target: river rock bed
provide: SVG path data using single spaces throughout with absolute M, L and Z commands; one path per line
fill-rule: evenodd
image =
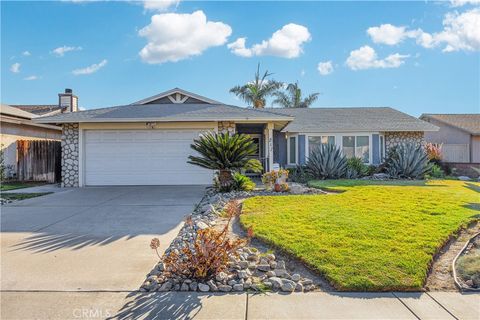
M 255 291 L 269 290 L 287 292 L 304 292 L 314 290 L 316 286 L 311 279 L 303 277 L 297 273 L 290 273 L 287 269 L 284 260 L 278 259 L 273 253 L 261 253 L 257 248 L 245 246 L 237 251 L 238 257 L 231 257 L 226 272 L 220 272 L 215 278 L 200 282 L 194 279 L 189 279 L 183 276 L 176 276 L 168 277 L 164 272 L 165 268 L 163 262 L 159 262 L 147 276 L 139 291 L 149 292 L 158 291 L 162 292 L 169 291 L 231 292 L 238 292 L 250 290 Z M 250 192 L 242 192 L 218 193 L 212 189 L 208 189 L 205 195 L 190 216 L 192 223 L 185 223 L 177 236 L 166 250 L 166 256 L 171 252 L 179 253 L 185 245 L 191 245 L 194 240 L 194 236 L 198 230 L 216 226 L 219 214 L 230 201 L 255 196 L 276 196 L 288 194 L 264 190 L 258 190 Z M 317 189 L 309 188 L 299 184 L 291 184 L 291 194 L 307 194 L 324 193 Z

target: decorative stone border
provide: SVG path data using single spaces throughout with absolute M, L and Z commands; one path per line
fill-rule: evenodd
M 163 274 L 164 266 L 161 261 L 157 264 L 140 287 L 140 291 L 148 292 L 159 291 L 182 291 L 223 292 L 252 290 L 257 291 L 268 289 L 286 292 L 304 292 L 314 290 L 315 286 L 311 279 L 303 278 L 299 273 L 290 274 L 286 268 L 285 261 L 277 259 L 274 254 L 261 254 L 256 248 L 245 247 L 238 250 L 238 258 L 231 257 L 228 267 L 228 272 L 221 272 L 216 277 L 205 282 L 199 282 L 195 280 L 178 277 L 174 278 L 168 278 Z M 244 199 L 250 197 L 272 195 L 278 196 L 286 194 L 267 191 L 243 192 L 217 193 L 212 190 L 208 190 L 202 200 L 196 207 L 191 215 L 191 224 L 185 223 L 177 236 L 166 250 L 165 254 L 172 252 L 178 253 L 187 244 L 193 242 L 195 233 L 199 230 L 215 226 L 218 214 L 231 200 Z M 292 189 L 305 194 L 324 193 L 317 189 L 302 187 L 295 183 Z
M 61 157 L 62 155 L 61 164 L 61 172 L 62 180 L 61 187 L 79 187 L 79 127 L 78 123 L 67 123 L 62 126 Z
M 420 131 L 413 132 L 385 132 L 385 139 L 386 149 L 387 153 L 392 147 L 399 145 L 408 143 L 416 145 L 423 145 L 425 141 L 424 140 L 424 133 Z
M 462 281 L 459 280 L 457 275 L 456 268 L 456 263 L 458 259 L 464 252 L 470 244 L 476 237 L 480 236 L 480 232 L 475 234 L 465 243 L 465 244 L 455 257 L 452 262 L 452 272 L 454 281 L 456 285 L 460 290 L 465 291 L 473 291 L 480 292 L 480 288 L 473 288 L 465 286 Z

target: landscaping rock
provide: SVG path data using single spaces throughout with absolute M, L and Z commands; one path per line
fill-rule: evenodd
M 181 286 L 180 291 L 189 291 L 189 284 L 188 284 L 184 282 Z
M 236 284 L 234 285 L 233 286 L 233 291 L 243 291 L 244 287 L 244 285 L 242 284 Z
M 248 275 L 246 271 L 239 271 L 237 274 L 238 278 L 240 279 L 244 279 L 248 277 Z
M 287 273 L 288 272 L 284 269 L 275 269 L 274 272 L 277 277 L 282 277 L 286 275 Z
M 278 277 L 270 277 L 272 278 L 268 278 L 268 282 L 272 283 L 273 287 L 274 288 L 276 289 L 281 288 L 282 284 L 282 279 Z
M 172 289 L 173 285 L 173 283 L 169 281 L 168 281 L 164 283 L 163 283 L 159 289 L 158 291 L 163 292 L 170 291 Z
M 210 289 L 209 285 L 203 284 L 204 283 L 199 283 L 198 285 L 198 289 L 202 292 L 208 292 Z
M 219 287 L 218 285 L 218 290 L 224 292 L 230 292 L 232 290 L 232 286 L 228 285 L 220 285 Z
M 198 284 L 196 283 L 198 282 L 194 282 L 190 283 L 190 290 L 193 291 L 197 291 Z
M 470 177 L 466 176 L 458 176 L 457 178 L 462 181 L 471 181 L 472 179 Z
M 269 277 L 275 277 L 276 275 L 277 274 L 273 271 L 267 271 L 266 276 Z
M 261 264 L 256 266 L 257 270 L 265 272 L 270 271 L 271 268 L 269 264 Z
M 295 281 L 296 282 L 300 281 L 301 277 L 299 274 L 294 274 L 291 276 L 291 280 Z
M 217 281 L 222 282 L 226 280 L 227 280 L 228 276 L 226 273 L 222 272 L 221 271 L 218 275 L 217 273 L 216 279 Z
M 293 281 L 287 279 L 283 279 L 281 285 L 281 290 L 284 292 L 292 292 L 294 291 L 296 287 L 296 283 Z
M 303 290 L 303 285 L 301 283 L 297 283 L 295 287 L 295 291 L 298 292 L 302 292 Z
M 207 284 L 210 288 L 210 290 L 214 292 L 217 291 L 218 291 L 218 287 L 217 286 L 213 280 L 209 280 L 207 283 Z

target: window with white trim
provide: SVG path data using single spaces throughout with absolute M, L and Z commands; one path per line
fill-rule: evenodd
M 369 155 L 370 145 L 369 136 L 342 136 L 342 148 L 344 155 L 348 158 L 356 157 L 362 159 L 364 163 L 369 163 L 370 159 Z
M 328 144 L 334 145 L 335 143 L 335 136 L 309 136 L 308 139 L 308 154 L 311 155 L 314 150 L 318 149 L 321 145 Z
M 289 137 L 289 150 L 288 155 L 289 153 L 288 159 L 288 163 L 291 164 L 295 164 L 296 162 L 296 138 L 295 136 L 293 137 Z

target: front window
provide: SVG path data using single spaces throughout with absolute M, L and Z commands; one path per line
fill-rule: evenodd
M 296 163 L 296 137 L 290 137 L 289 140 L 289 163 L 293 164 Z
M 342 148 L 344 155 L 348 158 L 356 157 L 361 158 L 363 162 L 368 163 L 369 161 L 369 136 L 343 136 L 342 143 L 343 141 L 343 148 Z
M 318 148 L 323 144 L 335 144 L 335 137 L 333 136 L 308 136 L 308 141 L 309 155 L 311 155 L 314 150 Z
M 356 145 L 355 156 L 362 159 L 364 163 L 368 163 L 369 161 L 369 137 L 367 136 L 357 136 L 356 139 Z
M 355 136 L 343 136 L 343 151 L 344 155 L 348 158 L 351 158 L 355 156 Z

